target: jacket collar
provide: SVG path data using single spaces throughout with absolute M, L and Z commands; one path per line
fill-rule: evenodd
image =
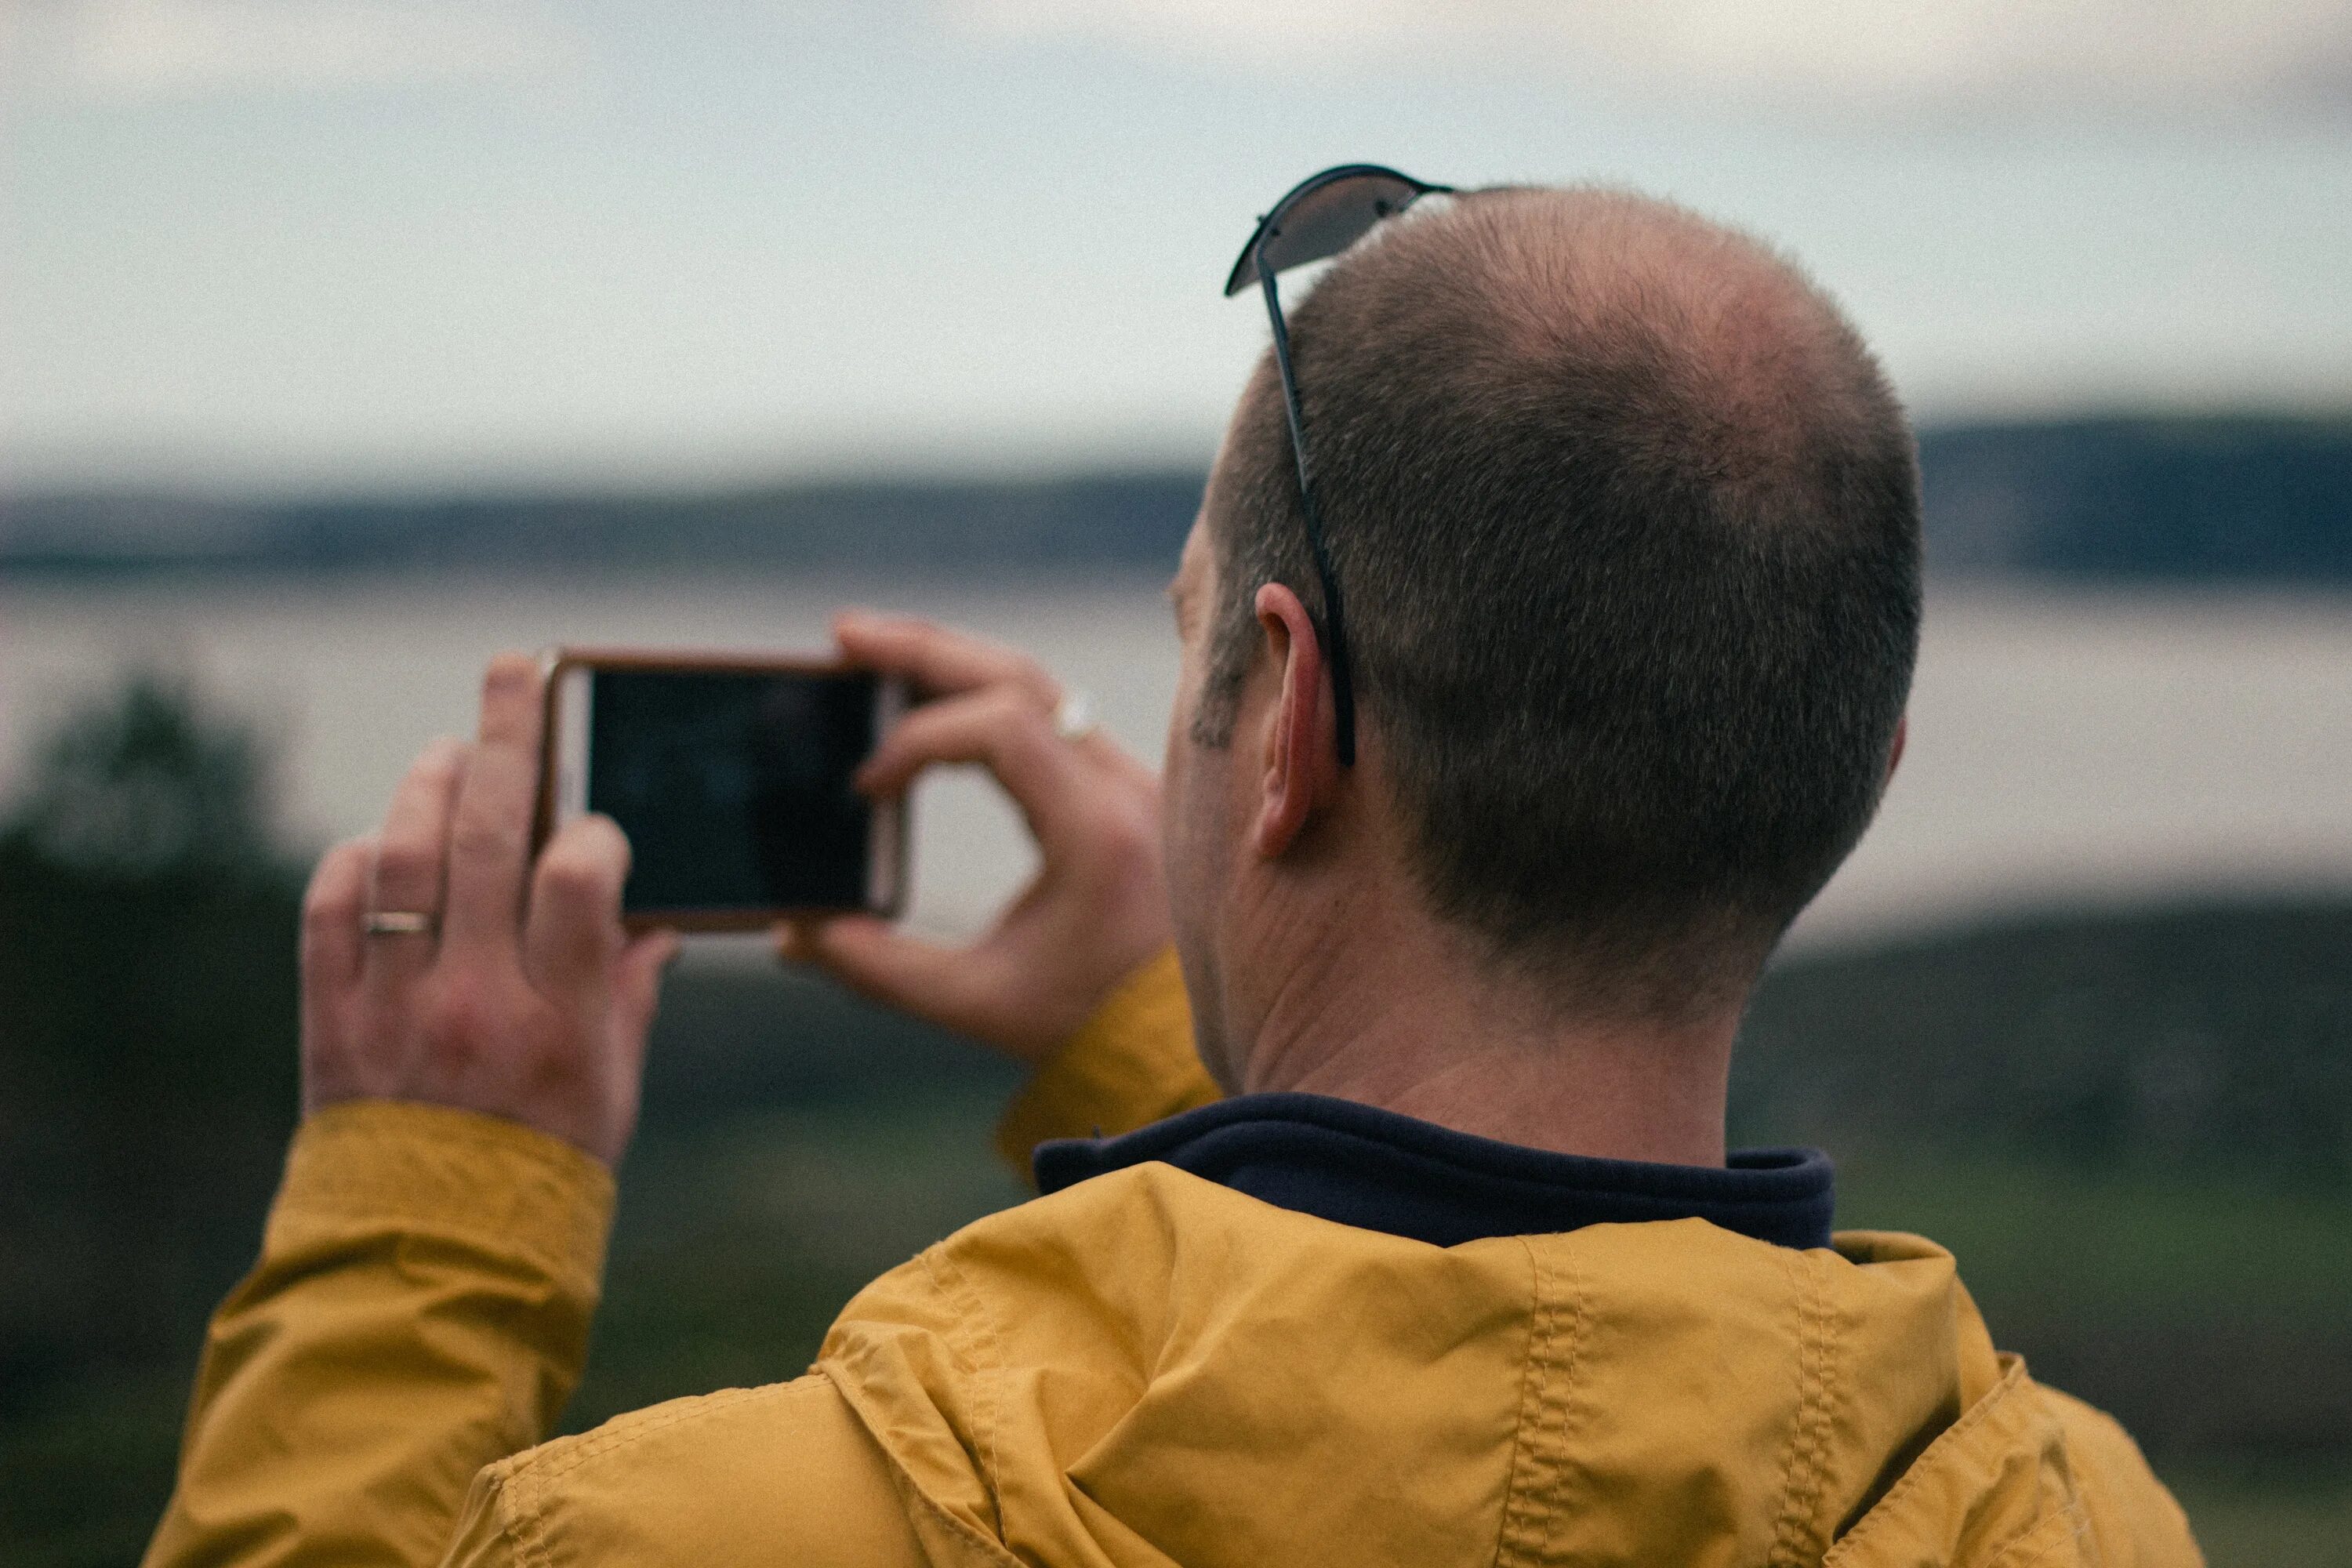
M 1339 1223 L 1447 1247 L 1486 1237 L 1569 1232 L 1591 1225 L 1699 1218 L 1740 1235 L 1798 1249 L 1830 1246 L 1833 1196 L 1833 1166 L 1817 1149 L 1736 1151 L 1725 1167 L 1702 1167 L 1584 1157 L 1538 1150 L 1475 1136 L 1385 1110 L 1310 1093 L 1266 1093 L 1234 1097 L 1116 1138 L 1047 1142 L 1033 1161 L 1041 1193 L 1051 1194 L 1097 1175 L 1156 1160 L 1283 1208 Z

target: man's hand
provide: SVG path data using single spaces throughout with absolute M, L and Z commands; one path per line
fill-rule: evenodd
M 665 931 L 628 940 L 618 919 L 629 846 L 610 819 L 591 816 L 570 823 L 530 862 L 543 723 L 542 678 L 532 659 L 509 654 L 492 662 L 485 679 L 478 742 L 443 742 L 427 750 L 400 784 L 380 833 L 331 849 L 316 868 L 306 901 L 302 942 L 301 1046 L 305 1111 L 359 1097 L 425 1101 L 508 1118 L 567 1141 L 609 1165 L 617 1165 L 635 1122 L 646 1039 L 675 938 Z M 368 930 L 371 917 L 417 915 L 422 931 Z
M 844 614 L 835 627 L 844 654 L 859 665 L 906 677 L 921 701 L 888 736 L 859 775 L 859 787 L 877 797 L 902 791 L 929 765 L 972 763 L 985 767 L 1019 806 L 1041 853 L 1041 869 L 975 944 L 950 950 L 900 935 L 872 916 L 847 916 L 795 923 L 779 933 L 783 956 L 816 965 L 867 996 L 994 1046 L 1019 1059 L 1038 1062 L 1077 1029 L 1124 978 L 1170 941 L 1170 916 L 1161 861 L 1157 776 L 1097 731 L 1066 740 L 1055 728 L 1061 690 L 1036 663 L 1009 649 L 919 621 Z

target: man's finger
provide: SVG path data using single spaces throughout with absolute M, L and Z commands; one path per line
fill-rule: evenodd
M 616 962 L 612 987 L 614 1028 L 623 1047 L 631 1055 L 619 1065 L 632 1074 L 641 1071 L 646 1037 L 657 1008 L 662 982 L 680 950 L 680 940 L 675 932 L 664 930 L 647 932 L 631 940 Z
M 484 679 L 478 736 L 457 797 L 450 846 L 444 944 L 474 952 L 509 951 L 517 939 L 540 776 L 543 679 L 537 662 L 523 654 L 505 654 L 493 660 Z
M 445 738 L 427 746 L 396 787 L 383 824 L 375 838 L 364 907 L 368 911 L 422 915 L 438 921 L 444 909 L 446 862 L 455 803 L 470 761 L 465 743 Z M 383 935 L 367 942 L 361 961 L 371 988 L 380 993 L 399 990 L 432 966 L 438 943 L 430 929 L 418 932 Z
M 463 742 L 446 738 L 433 742 L 417 758 L 396 786 L 379 834 L 369 896 L 370 909 L 438 914 L 443 900 L 445 867 L 453 805 L 466 769 L 467 752 Z
M 624 939 L 620 920 L 622 893 L 631 859 L 625 837 L 608 817 L 591 816 L 571 821 L 550 840 L 534 871 L 523 939 L 524 970 L 535 987 L 551 997 L 592 1001 L 607 993 Z
M 1055 837 L 1078 801 L 1081 759 L 1073 747 L 1055 733 L 1048 717 L 1018 694 L 1002 688 L 932 702 L 912 710 L 895 726 L 856 775 L 858 787 L 874 795 L 887 795 L 901 792 L 920 770 L 936 764 L 975 763 L 986 766 L 1017 805 L 1042 845 Z
M 953 1030 L 979 1032 L 975 1006 L 985 981 L 972 954 L 903 935 L 876 917 L 862 914 L 793 921 L 778 930 L 779 956 L 816 968 L 865 997 Z
M 835 632 L 844 654 L 856 664 L 906 677 L 921 698 L 950 696 L 997 685 L 1009 685 L 1027 695 L 1041 709 L 1049 711 L 1060 701 L 1060 686 L 1034 660 L 1012 648 L 919 619 L 884 616 L 851 610 L 835 616 Z
M 358 981 L 363 943 L 362 926 L 369 873 L 374 853 L 373 841 L 362 838 L 337 845 L 321 857 L 312 875 L 304 898 L 300 942 L 300 978 L 306 1035 L 316 1035 L 312 1023 L 324 1021 L 323 1010 L 337 1002 Z

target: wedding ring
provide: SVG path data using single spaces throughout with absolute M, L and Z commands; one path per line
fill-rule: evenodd
M 1066 694 L 1058 704 L 1054 716 L 1054 731 L 1061 740 L 1076 742 L 1093 733 L 1097 727 L 1093 700 L 1089 692 L 1080 689 Z
M 432 935 L 438 922 L 432 913 L 413 911 L 370 911 L 364 918 L 364 931 L 371 936 L 395 935 Z

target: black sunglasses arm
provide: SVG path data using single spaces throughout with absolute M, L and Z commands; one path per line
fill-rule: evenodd
M 1276 356 L 1280 375 L 1306 531 L 1324 601 L 1326 630 L 1329 644 L 1327 660 L 1332 679 L 1338 758 L 1342 766 L 1351 766 L 1355 759 L 1355 708 L 1342 602 L 1338 580 L 1326 545 L 1307 454 L 1303 408 L 1293 373 L 1286 324 L 1280 305 L 1276 274 L 1261 253 L 1256 258 L 1256 273 L 1271 322 Z

